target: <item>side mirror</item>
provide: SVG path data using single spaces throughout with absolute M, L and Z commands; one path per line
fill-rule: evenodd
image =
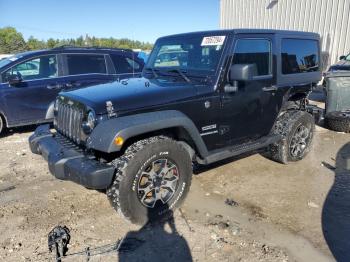
M 256 64 L 235 64 L 231 66 L 229 73 L 229 79 L 232 84 L 235 81 L 249 81 L 253 80 L 254 77 L 258 75 L 257 73 L 257 69 Z
M 343 55 L 339 57 L 339 60 L 345 60 L 346 58 L 347 57 Z
M 13 86 L 18 84 L 22 82 L 23 81 L 22 77 L 16 74 L 13 74 L 8 76 L 8 81 L 10 85 L 14 85 Z

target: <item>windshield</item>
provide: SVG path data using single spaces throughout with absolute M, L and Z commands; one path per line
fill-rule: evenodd
M 9 64 L 10 62 L 11 64 L 11 60 L 8 59 L 8 58 L 4 58 L 0 60 L 0 68 L 1 68 Z
M 348 54 L 345 59 L 348 61 L 350 61 L 350 54 Z
M 161 70 L 180 70 L 184 72 L 193 71 L 200 73 L 211 75 L 214 74 L 217 68 L 222 54 L 226 36 L 215 36 L 193 35 L 189 36 L 184 34 L 184 36 L 163 38 L 157 41 L 154 47 L 146 67 Z
M 0 69 L 5 66 L 11 63 L 12 62 L 16 61 L 19 57 L 13 56 L 9 56 L 11 57 L 4 58 L 0 60 Z

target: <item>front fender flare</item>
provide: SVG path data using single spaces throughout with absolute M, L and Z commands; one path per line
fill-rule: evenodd
M 208 155 L 207 148 L 194 123 L 184 114 L 175 110 L 168 110 L 164 111 L 158 111 L 127 116 L 111 119 L 98 124 L 89 137 L 87 141 L 87 148 L 109 153 L 120 151 L 121 147 L 116 145 L 114 141 L 117 136 L 121 136 L 125 141 L 135 136 L 163 129 L 175 127 L 181 127 L 185 129 L 191 137 L 197 148 L 201 156 L 204 157 Z

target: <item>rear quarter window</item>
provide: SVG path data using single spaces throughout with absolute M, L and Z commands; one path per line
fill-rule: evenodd
M 96 73 L 105 74 L 107 73 L 106 68 L 105 58 L 103 54 L 102 55 L 96 54 L 67 54 L 66 57 L 67 59 L 68 75 L 72 75 L 85 74 Z
M 319 71 L 319 49 L 318 42 L 314 40 L 300 39 L 282 39 L 281 48 L 282 72 L 282 74 L 294 74 L 312 72 Z

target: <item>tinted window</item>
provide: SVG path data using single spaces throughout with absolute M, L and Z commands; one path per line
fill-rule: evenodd
M 100 73 L 105 74 L 106 72 L 106 67 L 104 55 L 96 55 L 76 54 L 67 54 L 68 75 L 88 74 L 91 73 Z
M 314 71 L 318 71 L 319 68 L 318 45 L 317 41 L 312 40 L 294 39 L 282 39 L 282 74 L 290 74 L 310 72 Z
M 142 69 L 141 65 L 137 62 L 130 58 L 124 56 L 118 55 L 111 55 L 111 58 L 115 67 L 116 71 L 117 74 L 124 73 L 129 73 L 140 72 Z
M 23 80 L 33 80 L 37 79 L 57 77 L 57 63 L 55 54 L 48 56 L 43 56 L 32 59 L 16 65 L 11 68 L 2 74 L 2 81 L 7 83 L 9 75 L 17 75 L 21 76 Z
M 236 43 L 235 49 L 234 53 L 233 64 L 255 64 L 257 68 L 258 76 L 269 75 L 271 74 L 271 41 L 264 39 L 239 39 Z

